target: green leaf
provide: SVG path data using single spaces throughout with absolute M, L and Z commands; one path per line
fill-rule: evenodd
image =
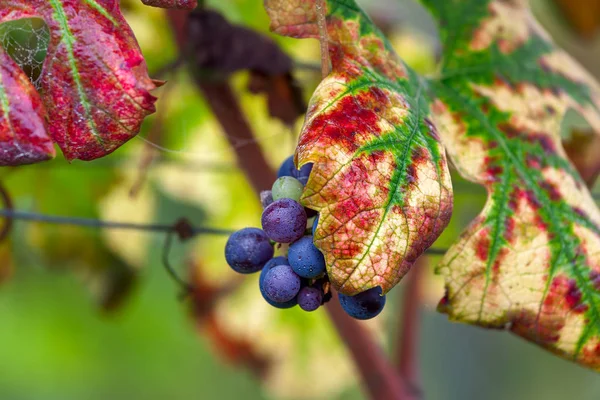
M 586 118 L 600 135 L 600 90 L 598 84 L 574 61 L 555 46 L 530 15 L 526 1 L 476 0 L 449 1 L 443 0 L 423 0 L 438 21 L 445 46 L 440 77 L 431 83 L 438 97 L 432 108 L 443 142 L 459 172 L 467 179 L 485 186 L 488 192 L 488 200 L 483 210 L 446 254 L 438 270 L 445 276 L 447 293 L 440 305 L 440 310 L 448 314 L 451 319 L 491 328 L 505 328 L 562 356 L 600 371 L 600 213 L 580 176 L 566 157 L 561 144 L 560 125 L 566 111 L 571 107 Z
M 318 87 L 312 97 L 296 153 L 298 166 L 313 162 L 314 168 L 301 199 L 305 205 L 320 212 L 319 226 L 315 235 L 315 244 L 324 253 L 330 282 L 342 293 L 352 295 L 379 285 L 387 293 L 410 268 L 415 260 L 431 245 L 447 224 L 452 210 L 451 184 L 445 156 L 430 118 L 423 82 L 397 56 L 386 39 L 354 1 L 331 1 L 327 2 L 327 27 L 333 71 Z M 272 22 L 271 29 L 282 35 L 302 38 L 318 36 L 314 1 L 266 0 L 265 5 Z

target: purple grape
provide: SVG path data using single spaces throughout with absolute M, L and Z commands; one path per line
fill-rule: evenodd
M 265 293 L 268 299 L 278 303 L 283 303 L 294 299 L 297 295 L 301 287 L 301 280 L 299 276 L 295 274 L 291 267 L 287 265 L 277 265 L 269 270 L 266 274 L 263 282 Z
M 354 296 L 348 296 L 338 293 L 338 297 L 341 305 L 345 312 L 355 319 L 365 320 L 370 319 L 378 315 L 383 310 L 386 300 L 386 295 L 381 296 L 382 292 L 381 287 L 375 287 L 360 293 Z
M 307 217 L 303 207 L 295 201 L 287 198 L 283 198 L 273 202 L 263 211 L 261 220 L 263 229 L 268 237 L 275 242 L 284 243 L 290 243 L 295 241 L 302 237 L 306 228 Z
M 289 265 L 288 259 L 286 257 L 282 256 L 278 256 L 269 260 L 264 266 L 261 271 L 259 279 L 259 282 L 262 286 L 266 273 L 276 266 L 281 265 Z
M 299 306 L 305 311 L 312 311 L 316 310 L 320 306 L 322 302 L 323 294 L 321 290 L 317 288 L 313 287 L 303 287 L 300 291 L 297 297 L 297 301 Z
M 285 159 L 283 163 L 281 165 L 278 171 L 277 177 L 279 178 L 283 176 L 286 176 L 295 177 L 295 175 L 296 169 L 294 164 L 293 155 Z
M 312 236 L 305 236 L 290 245 L 288 252 L 288 258 L 290 265 L 296 274 L 305 278 L 315 278 L 324 273 L 326 268 L 325 261 L 323 255 L 314 245 Z
M 306 164 L 299 169 L 301 170 L 295 170 L 295 168 L 292 176 L 296 178 L 298 180 L 305 186 L 307 182 L 313 167 L 313 163 L 308 163 L 310 164 Z
M 281 309 L 285 309 L 293 307 L 297 304 L 296 298 L 286 302 L 281 303 L 275 302 L 268 298 L 265 291 L 264 279 L 266 275 L 266 273 L 276 266 L 281 265 L 287 265 L 288 261 L 286 257 L 280 256 L 273 258 L 266 263 L 261 272 L 259 279 L 259 288 L 262 296 L 268 303 L 274 307 Z
M 261 206 L 262 204 L 263 209 L 265 208 L 273 202 L 272 192 L 269 190 L 267 191 L 261 191 L 260 194 Z
M 227 262 L 234 271 L 244 274 L 258 272 L 273 255 L 274 250 L 265 232 L 257 228 L 245 228 L 232 234 L 229 238 L 225 247 L 225 257 Z

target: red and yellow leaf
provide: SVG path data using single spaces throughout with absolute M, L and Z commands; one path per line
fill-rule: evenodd
M 156 87 L 147 74 L 146 65 L 133 34 L 120 12 L 117 0 L 1 0 L 0 5 L 0 23 L 23 18 L 41 17 L 50 29 L 50 42 L 40 81 L 41 98 L 47 111 L 48 131 L 53 140 L 58 143 L 67 159 L 91 160 L 110 153 L 138 133 L 143 118 L 154 111 L 154 97 L 148 92 Z
M 0 46 L 0 166 L 29 164 L 47 160 L 55 157 L 55 150 L 52 141 L 46 132 L 45 111 L 40 97 L 30 81 L 19 67 Z
M 445 0 L 423 0 L 438 20 L 445 48 L 441 76 L 432 83 L 438 97 L 432 108 L 443 142 L 459 171 L 464 177 L 488 188 L 488 200 L 483 210 L 446 254 L 438 270 L 445 276 L 447 293 L 439 308 L 452 319 L 492 328 L 505 328 L 562 356 L 600 371 L 600 213 L 584 183 L 566 156 L 561 144 L 560 125 L 567 108 L 575 108 L 600 134 L 600 89 L 590 76 L 562 51 L 556 49 L 546 34 L 534 23 L 524 0 L 465 0 L 452 2 L 452 6 Z
M 314 162 L 313 171 L 305 189 L 302 200 L 305 205 L 320 212 L 319 226 L 315 234 L 315 244 L 324 253 L 330 281 L 341 292 L 352 295 L 380 285 L 385 293 L 397 284 L 419 256 L 431 245 L 448 223 L 452 208 L 451 184 L 444 153 L 434 126 L 430 120 L 424 84 L 398 57 L 386 39 L 354 1 L 331 1 L 327 2 L 327 27 L 333 71 L 317 88 L 312 98 L 296 152 L 298 166 Z M 271 29 L 280 34 L 300 38 L 318 36 L 314 1 L 288 0 L 266 0 L 265 5 L 272 22 Z

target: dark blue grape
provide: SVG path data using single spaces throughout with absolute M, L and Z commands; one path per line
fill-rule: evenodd
M 276 308 L 285 309 L 293 307 L 297 304 L 296 298 L 286 302 L 281 303 L 275 302 L 269 299 L 265 291 L 264 280 L 266 273 L 276 266 L 281 265 L 287 265 L 288 261 L 286 257 L 280 256 L 273 258 L 266 263 L 261 272 L 259 279 L 259 287 L 262 297 L 271 305 Z
M 294 299 L 297 295 L 301 287 L 301 280 L 299 276 L 295 274 L 291 267 L 287 265 L 279 265 L 270 269 L 265 275 L 263 283 L 266 296 L 271 300 L 278 303 L 283 303 Z
M 278 256 L 269 260 L 264 266 L 260 274 L 259 281 L 260 285 L 262 285 L 265 276 L 268 271 L 274 267 L 280 265 L 289 265 L 288 259 L 286 257 L 282 256 Z
M 288 258 L 290 265 L 299 276 L 306 278 L 315 278 L 324 273 L 326 268 L 324 258 L 321 252 L 314 246 L 312 236 L 305 236 L 290 245 L 288 252 Z
M 345 312 L 355 319 L 365 320 L 370 319 L 378 315 L 383 309 L 386 301 L 386 297 L 381 295 L 382 291 L 381 287 L 375 287 L 354 296 L 348 296 L 338 293 L 338 297 L 341 305 Z
M 313 163 L 308 163 L 310 164 L 306 164 L 299 169 L 301 170 L 295 170 L 295 168 L 292 176 L 296 178 L 298 180 L 305 186 L 307 182 L 313 167 Z
M 262 226 L 267 236 L 275 242 L 284 243 L 290 243 L 295 241 L 302 237 L 306 228 L 307 217 L 303 207 L 294 200 L 284 198 L 275 201 L 265 208 L 261 218 Z
M 312 230 L 312 234 L 314 237 L 315 233 L 315 232 L 317 228 L 319 220 L 319 216 L 317 215 L 313 223 Z
M 278 171 L 277 177 L 279 178 L 285 176 L 295 177 L 295 173 L 296 169 L 294 164 L 293 155 L 285 159 L 283 163 L 281 165 Z
M 259 271 L 273 255 L 274 250 L 265 232 L 257 228 L 245 228 L 232 234 L 229 238 L 225 247 L 225 258 L 230 267 L 237 272 L 245 274 L 253 273 Z
M 297 301 L 299 306 L 305 311 L 314 311 L 320 306 L 322 302 L 323 294 L 321 290 L 315 287 L 303 287 L 300 291 L 297 297 Z

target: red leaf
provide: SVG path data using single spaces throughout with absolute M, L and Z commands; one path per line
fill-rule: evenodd
M 45 124 L 45 111 L 39 95 L 32 84 L 14 61 L 0 47 L 0 166 L 11 166 L 35 163 L 50 159 L 55 156 L 55 150 L 52 142 L 46 133 Z
M 8 0 L 0 13 L 0 22 L 24 18 L 42 17 L 50 29 L 50 42 L 40 81 L 42 99 L 48 114 L 48 128 L 50 135 L 60 146 L 67 159 L 91 160 L 109 154 L 138 133 L 143 118 L 155 111 L 154 104 L 156 99 L 148 92 L 156 87 L 148 75 L 146 65 L 134 35 L 121 14 L 116 0 Z

